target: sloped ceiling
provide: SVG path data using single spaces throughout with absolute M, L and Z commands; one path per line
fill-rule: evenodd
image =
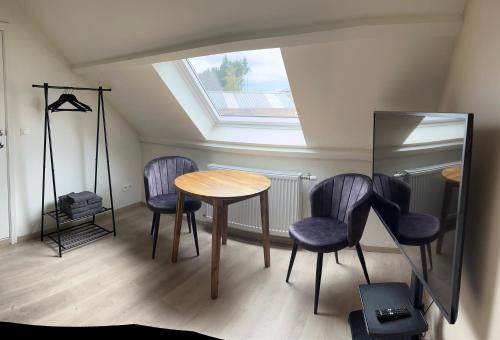
M 112 88 L 112 92 L 108 97 L 115 109 L 122 113 L 132 126 L 134 126 L 140 136 L 145 136 L 172 140 L 176 139 L 198 141 L 204 141 L 203 136 L 179 104 L 168 88 L 157 74 L 152 65 L 135 65 L 131 67 L 102 68 L 97 71 L 91 71 L 85 75 L 97 84 L 103 84 Z
M 317 147 L 368 148 L 372 142 L 371 128 L 373 110 L 429 111 L 437 110 L 455 40 L 452 36 L 435 38 L 365 39 L 340 41 L 315 45 L 283 48 L 283 55 L 294 97 L 307 145 Z
M 313 147 L 352 147 L 367 148 L 371 143 L 371 113 L 375 110 L 436 110 L 458 29 L 447 31 L 446 24 L 460 22 L 465 0 L 384 0 L 369 2 L 362 0 L 273 0 L 236 1 L 226 0 L 193 0 L 189 1 L 143 0 L 21 0 L 23 7 L 49 37 L 57 48 L 77 70 L 93 81 L 114 88 L 109 100 L 136 129 L 141 136 L 198 141 L 202 141 L 203 137 L 155 72 L 150 62 L 145 61 L 144 56 L 163 57 L 165 51 L 180 50 L 209 45 L 211 41 L 255 40 L 247 46 L 259 49 L 259 36 L 265 43 L 263 47 L 282 47 L 283 56 L 307 144 Z M 387 31 L 391 32 L 394 21 L 400 24 L 401 35 L 385 34 L 358 36 L 355 30 L 340 39 L 330 41 L 321 34 L 321 39 L 310 40 L 300 32 L 335 31 L 343 22 L 365 27 L 365 32 L 371 32 L 370 23 L 378 29 L 387 21 Z M 424 22 L 423 28 L 408 30 L 404 27 L 405 20 L 413 22 Z M 279 40 L 280 35 L 288 35 L 286 43 Z M 274 42 L 269 43 L 269 37 L 279 37 Z M 432 21 L 432 25 L 425 26 L 426 19 Z M 437 24 L 441 19 L 445 25 Z
M 281 29 L 326 24 L 351 19 L 379 17 L 462 14 L 465 0 L 380 0 L 376 1 L 356 0 L 259 0 L 245 1 L 223 0 L 45 0 L 20 0 L 24 7 L 39 23 L 71 63 L 75 65 L 142 51 L 158 49 L 167 46 L 180 45 L 193 41 L 201 41 L 224 35 L 235 35 L 258 31 L 275 31 Z

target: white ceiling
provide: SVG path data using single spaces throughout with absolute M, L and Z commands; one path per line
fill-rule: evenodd
M 371 143 L 371 115 L 374 110 L 437 110 L 449 63 L 459 28 L 465 0 L 382 0 L 376 1 L 354 0 L 269 0 L 265 1 L 203 0 L 177 1 L 155 0 L 21 0 L 24 8 L 37 22 L 65 57 L 90 80 L 113 88 L 110 98 L 111 103 L 135 128 L 141 136 L 170 140 L 203 141 L 202 135 L 149 64 L 139 63 L 119 64 L 112 61 L 122 59 L 133 60 L 136 56 L 162 54 L 154 51 L 168 50 L 174 47 L 204 45 L 208 41 L 228 39 L 234 41 L 248 36 L 279 37 L 282 33 L 304 29 L 308 32 L 325 30 L 336 31 L 334 24 L 344 20 L 360 21 L 365 31 L 353 29 L 341 38 L 329 41 L 329 37 L 309 41 L 310 36 L 289 36 L 283 46 L 279 40 L 273 40 L 274 47 L 281 47 L 285 64 L 307 144 L 314 147 L 356 147 L 367 148 Z M 259 48 L 261 39 L 248 43 L 244 40 L 242 47 Z M 405 25 L 405 22 L 423 22 L 419 25 Z M 426 25 L 426 19 L 435 23 Z M 98 65 L 83 68 L 87 64 Z
M 207 40 L 223 36 L 233 36 L 253 32 L 267 32 L 290 28 L 329 24 L 343 20 L 382 17 L 431 15 L 462 15 L 465 0 L 379 0 L 375 1 L 357 0 L 253 0 L 249 1 L 235 0 L 42 0 L 21 0 L 23 7 L 39 24 L 60 50 L 73 65 L 172 46 Z
M 348 40 L 308 46 L 290 47 L 283 49 L 283 55 L 294 97 L 307 145 L 318 147 L 369 148 L 372 142 L 372 113 L 376 110 L 430 111 L 437 109 L 455 41 L 452 37 L 433 38 L 366 39 Z

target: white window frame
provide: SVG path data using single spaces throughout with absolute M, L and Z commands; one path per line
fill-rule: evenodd
M 301 130 L 299 118 L 291 117 L 255 117 L 235 116 L 229 117 L 219 115 L 217 111 L 199 80 L 192 67 L 187 59 L 174 61 L 174 62 L 179 72 L 203 109 L 211 121 L 214 126 L 222 126 L 245 127 L 262 128 L 285 129 Z

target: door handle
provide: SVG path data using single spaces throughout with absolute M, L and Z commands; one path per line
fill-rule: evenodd
M 0 149 L 4 148 L 4 144 L 0 142 Z
M 0 136 L 3 136 L 4 134 L 4 130 L 0 130 Z

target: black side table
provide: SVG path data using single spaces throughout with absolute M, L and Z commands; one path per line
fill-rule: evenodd
M 428 326 L 420 310 L 414 307 L 410 301 L 410 291 L 408 285 L 404 283 L 378 283 L 369 285 L 360 285 L 359 290 L 363 308 L 364 309 L 351 312 L 349 316 L 349 322 L 351 329 L 352 339 L 357 340 L 380 339 L 412 339 L 410 337 L 427 332 Z M 406 307 L 412 316 L 397 320 L 382 322 L 378 321 L 375 312 L 379 308 Z

